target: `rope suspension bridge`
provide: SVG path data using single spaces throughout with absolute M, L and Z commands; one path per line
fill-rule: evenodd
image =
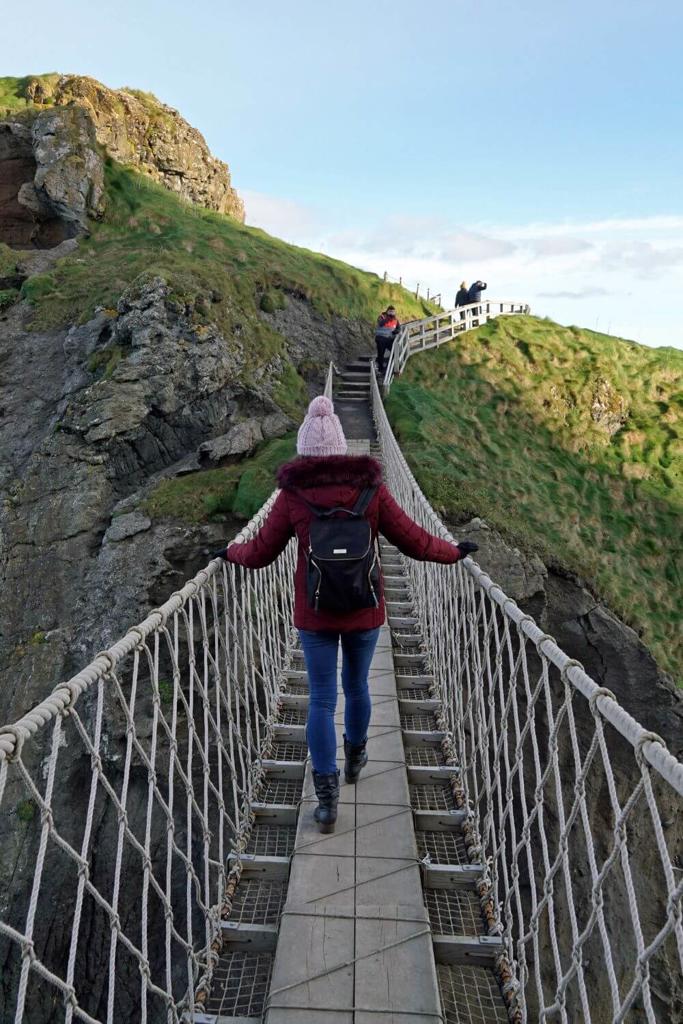
M 672 824 L 683 803 L 683 766 L 520 609 L 471 558 L 452 566 L 412 562 L 381 541 L 388 614 L 369 677 L 373 703 L 368 765 L 356 787 L 343 787 L 336 833 L 320 836 L 312 821 L 313 791 L 305 741 L 307 680 L 292 623 L 294 541 L 274 564 L 253 573 L 215 559 L 150 615 L 17 722 L 0 729 L 0 855 L 13 866 L 13 888 L 0 895 L 0 1017 L 5 1021 L 125 1022 L 411 1024 L 552 1021 L 674 1021 L 683 971 L 683 870 Z M 388 486 L 406 512 L 430 532 L 453 539 L 421 492 L 392 433 L 380 394 L 414 351 L 444 342 L 475 321 L 528 308 L 490 302 L 404 327 L 382 383 L 368 357 L 327 378 L 354 449 L 381 457 Z M 275 498 L 274 494 L 237 538 L 244 543 L 258 533 Z

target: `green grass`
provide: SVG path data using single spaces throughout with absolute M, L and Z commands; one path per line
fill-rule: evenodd
M 198 524 L 222 518 L 226 516 L 248 520 L 261 506 L 276 486 L 275 473 L 278 466 L 294 456 L 296 451 L 296 435 L 292 434 L 270 441 L 260 446 L 255 454 L 225 467 L 205 470 L 162 481 L 143 504 L 144 511 L 154 520 L 169 519 Z
M 12 278 L 16 274 L 17 260 L 17 252 L 4 243 L 0 242 L 0 279 L 8 277 Z
M 31 105 L 26 95 L 27 86 L 37 78 L 46 82 L 57 82 L 60 77 L 59 73 L 48 73 L 48 74 L 17 77 L 0 77 L 0 114 L 16 112 L 25 109 Z
M 372 322 L 380 310 L 392 301 L 405 319 L 426 316 L 433 307 L 399 287 L 330 258 L 288 244 L 220 214 L 189 205 L 170 192 L 141 175 L 108 160 L 107 165 L 107 211 L 103 222 L 92 225 L 92 236 L 81 242 L 76 252 L 60 261 L 46 274 L 33 277 L 24 284 L 22 295 L 34 304 L 34 327 L 52 327 L 88 320 L 97 306 L 114 307 L 123 291 L 143 275 L 160 275 L 169 282 L 175 302 L 199 324 L 216 323 L 224 332 L 237 334 L 257 361 L 264 362 L 284 348 L 281 336 L 258 315 L 260 307 L 283 308 L 289 295 L 304 297 L 325 317 L 340 315 Z
M 37 807 L 34 801 L 28 798 L 19 802 L 17 806 L 17 816 L 20 821 L 24 823 L 28 823 L 34 819 L 37 811 Z
M 87 365 L 90 372 L 94 374 L 99 374 L 106 379 L 110 379 L 114 371 L 124 357 L 124 351 L 122 347 L 116 344 L 112 344 L 104 347 L 93 352 L 88 361 Z
M 0 289 L 0 313 L 7 309 L 19 299 L 19 290 L 12 288 L 7 289 Z
M 410 359 L 404 376 L 395 382 L 386 405 L 396 434 L 419 482 L 434 505 L 450 519 L 461 521 L 479 514 L 515 544 L 580 574 L 609 606 L 640 633 L 662 667 L 683 680 L 680 628 L 683 606 L 681 547 L 683 500 L 683 352 L 673 349 L 652 349 L 611 337 L 528 317 L 501 317 L 441 348 Z M 593 420 L 590 409 L 597 389 L 603 389 L 608 409 L 625 420 L 612 437 Z

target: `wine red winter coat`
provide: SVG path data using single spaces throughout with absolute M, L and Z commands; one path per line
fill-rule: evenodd
M 368 456 L 331 456 L 327 457 L 302 457 L 282 466 L 277 474 L 281 490 L 265 522 L 256 537 L 244 544 L 230 544 L 225 555 L 229 561 L 254 569 L 263 567 L 274 561 L 295 534 L 299 541 L 295 583 L 294 625 L 298 628 L 316 631 L 328 630 L 343 631 L 372 629 L 383 624 L 385 616 L 383 585 L 379 606 L 350 612 L 337 613 L 308 608 L 306 581 L 306 552 L 309 545 L 309 526 L 314 516 L 297 492 L 303 491 L 307 501 L 316 506 L 352 508 L 362 489 L 373 485 L 378 488 L 366 512 L 374 537 L 381 533 L 405 554 L 417 560 L 451 563 L 458 561 L 462 554 L 456 546 L 428 533 L 404 513 L 382 481 L 382 468 L 376 460 Z

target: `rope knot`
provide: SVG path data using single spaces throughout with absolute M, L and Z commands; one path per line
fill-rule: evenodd
M 148 962 L 143 960 L 138 963 L 140 973 L 147 982 L 151 982 L 151 974 L 150 967 Z
M 145 646 L 145 638 L 143 634 L 137 626 L 133 626 L 128 632 L 138 638 L 135 647 L 136 651 L 143 651 Z
M 655 742 L 660 744 L 666 748 L 665 742 L 660 735 L 652 731 L 644 731 L 640 736 L 636 742 L 634 750 L 634 755 L 639 766 L 642 768 L 645 760 L 643 748 L 646 742 Z
M 547 641 L 557 645 L 556 639 L 551 635 L 544 632 L 535 642 L 535 646 L 539 657 L 544 658 L 548 657 L 542 650 L 542 645 Z
M 561 678 L 564 683 L 571 685 L 571 682 L 568 678 L 567 672 L 572 668 L 577 668 L 585 673 L 584 665 L 578 660 L 570 658 L 561 670 Z
M 8 763 L 12 763 L 20 758 L 24 742 L 27 737 L 27 733 L 24 729 L 17 725 L 8 725 L 0 728 L 0 751 L 3 752 Z M 7 738 L 3 742 L 3 736 Z
M 597 699 L 600 697 L 605 697 L 617 701 L 615 694 L 609 689 L 605 687 L 599 687 L 589 698 L 589 705 L 591 712 L 594 716 L 598 716 L 598 710 L 596 706 Z
M 75 988 L 72 986 L 68 986 L 63 991 L 63 997 L 65 1005 L 69 1004 L 74 1010 L 79 1007 Z
M 100 659 L 105 660 L 108 664 L 105 674 L 106 676 L 111 672 L 115 665 L 114 660 L 109 652 L 105 650 L 98 653 L 94 660 L 96 661 Z M 138 631 L 134 629 L 130 631 Z
M 49 832 L 53 831 L 54 823 L 54 819 L 53 814 L 51 808 L 46 806 L 41 806 L 41 825 L 47 825 Z

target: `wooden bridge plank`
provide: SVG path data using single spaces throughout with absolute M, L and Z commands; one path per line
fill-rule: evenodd
M 381 1011 L 402 1011 L 406 1015 L 414 1013 L 437 1015 L 441 1010 L 427 914 L 424 907 L 415 905 L 399 907 L 384 904 L 382 908 L 383 920 L 365 919 L 362 909 L 357 908 L 356 955 L 361 957 L 356 966 L 355 985 L 355 1005 L 377 1015 Z M 410 913 L 410 920 L 401 920 L 406 912 Z M 391 918 L 392 911 L 396 911 L 396 918 Z

